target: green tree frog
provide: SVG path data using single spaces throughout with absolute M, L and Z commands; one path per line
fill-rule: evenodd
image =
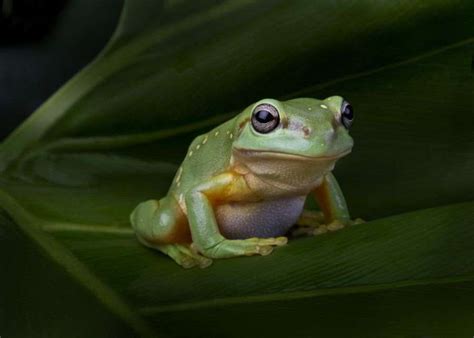
M 147 246 L 163 252 L 185 268 L 194 266 L 207 267 L 214 259 L 238 256 L 266 255 L 272 252 L 273 247 L 287 244 L 286 235 L 295 224 L 317 224 L 317 214 L 303 210 L 307 195 L 314 196 L 319 205 L 328 228 L 334 230 L 352 223 L 344 197 L 332 173 L 336 161 L 350 152 L 354 143 L 348 131 L 354 118 L 352 106 L 340 96 L 333 96 L 323 100 L 300 98 L 283 101 L 272 99 L 263 99 L 249 106 L 236 116 L 205 134 L 196 137 L 191 144 L 166 196 L 159 200 L 151 200 L 140 203 L 131 214 L 131 223 L 139 240 Z

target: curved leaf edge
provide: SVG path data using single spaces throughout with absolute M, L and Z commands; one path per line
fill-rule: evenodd
M 166 26 L 152 30 L 132 43 L 123 46 L 107 54 L 108 58 L 104 59 L 104 53 L 100 53 L 81 71 L 72 78 L 47 100 L 0 144 L 0 172 L 4 171 L 35 143 L 39 141 L 50 129 L 56 122 L 60 120 L 72 105 L 80 98 L 86 95 L 116 71 L 126 66 L 133 61 L 135 56 L 140 52 L 149 48 L 160 40 L 169 38 L 186 30 L 190 30 L 203 22 L 214 20 L 219 17 L 252 2 L 246 1 L 242 3 L 232 4 L 224 3 L 204 14 L 200 13 L 186 18 L 182 21 L 170 27 Z M 111 45 L 107 45 L 104 52 L 111 50 Z M 115 33 L 112 39 L 117 39 Z

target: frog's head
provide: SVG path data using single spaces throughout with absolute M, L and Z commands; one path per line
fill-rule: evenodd
M 307 179 L 309 180 L 319 177 L 332 169 L 336 160 L 350 152 L 353 145 L 353 141 L 348 131 L 353 119 L 353 111 L 351 105 L 341 97 L 333 96 L 322 100 L 307 98 L 299 98 L 281 102 L 273 99 L 263 99 L 248 107 L 240 114 L 237 121 L 238 125 L 237 136 L 233 144 L 234 154 L 243 162 L 252 166 L 257 171 L 264 175 L 272 168 L 297 170 L 302 167 L 313 168 L 313 174 Z
M 348 131 L 353 119 L 353 111 L 351 105 L 340 96 L 333 96 L 323 100 L 308 98 L 299 98 L 281 102 L 273 99 L 267 99 L 261 100 L 246 108 L 239 117 L 240 125 L 239 135 L 234 144 L 234 148 L 241 151 L 258 152 L 270 152 L 314 158 L 342 157 L 351 151 L 353 145 L 353 141 Z

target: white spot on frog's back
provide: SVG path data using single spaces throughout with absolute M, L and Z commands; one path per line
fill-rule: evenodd
M 322 104 L 319 106 L 324 109 L 327 109 L 328 107 L 326 105 Z
M 179 204 L 182 210 L 185 214 L 187 214 L 187 210 L 186 205 L 184 200 L 184 196 L 182 192 L 181 194 L 179 194 L 178 200 L 178 204 Z
M 302 212 L 306 196 L 298 196 L 294 197 L 288 197 L 272 200 L 257 202 L 238 202 L 221 205 L 216 208 L 216 218 L 221 232 L 226 238 L 233 239 L 240 239 L 254 237 L 270 237 L 281 236 L 287 233 L 290 228 L 295 224 Z
M 175 180 L 176 186 L 179 188 L 181 184 L 181 178 L 183 170 L 182 166 L 180 166 L 177 172 Z
M 181 177 L 183 169 L 184 168 L 180 167 L 179 168 L 177 172 L 175 182 L 178 182 L 176 183 L 180 182 Z

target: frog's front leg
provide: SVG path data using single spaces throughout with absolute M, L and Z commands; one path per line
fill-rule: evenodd
M 343 228 L 348 225 L 357 224 L 363 222 L 361 219 L 351 220 L 347 204 L 340 188 L 334 176 L 330 173 L 324 177 L 322 182 L 313 192 L 322 212 L 309 211 L 305 210 L 298 221 L 298 225 L 308 228 L 300 230 L 298 232 L 307 232 L 309 231 L 316 235 L 322 234 L 331 231 L 335 231 Z
M 343 194 L 333 174 L 329 173 L 323 178 L 323 182 L 314 191 L 314 195 L 324 215 L 327 230 L 332 231 L 341 229 L 345 226 L 350 224 L 350 214 Z M 315 231 L 317 235 L 320 230 L 324 231 L 324 228 L 317 229 Z
M 207 257 L 212 258 L 223 258 L 247 255 L 266 255 L 271 253 L 274 246 L 279 246 L 287 243 L 287 237 L 267 238 L 252 238 L 240 240 L 230 240 L 225 238 L 220 232 L 215 216 L 212 203 L 234 200 L 241 200 L 252 194 L 243 177 L 237 174 L 231 173 L 224 173 L 213 178 L 195 187 L 186 193 L 185 200 L 189 224 L 195 249 Z

